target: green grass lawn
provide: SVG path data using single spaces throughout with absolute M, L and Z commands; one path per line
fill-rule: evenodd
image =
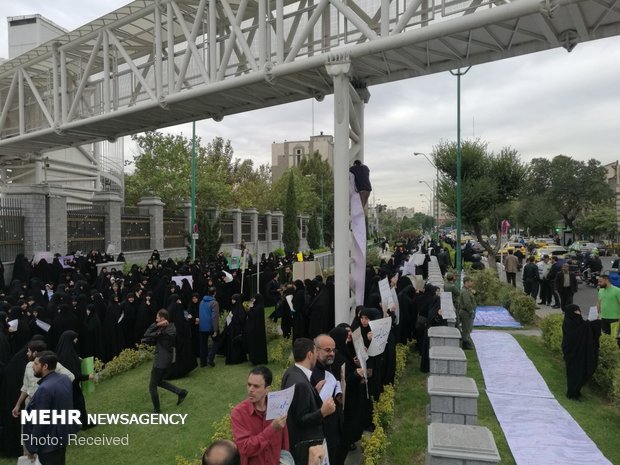
M 67 449 L 67 465 L 99 464 L 112 465 L 130 465 L 174 464 L 176 455 L 188 458 L 198 457 L 201 449 L 210 443 L 213 432 L 212 423 L 228 413 L 228 403 L 236 404 L 245 398 L 245 385 L 250 367 L 249 363 L 225 366 L 223 357 L 217 356 L 215 368 L 196 368 L 187 378 L 171 381 L 178 386 L 189 390 L 189 395 L 181 406 L 176 406 L 177 397 L 170 392 L 159 389 L 162 413 L 183 413 L 188 414 L 185 425 L 101 425 L 78 434 L 82 436 L 129 436 L 129 446 L 72 446 Z M 151 363 L 147 362 L 137 368 L 101 383 L 97 387 L 95 393 L 85 395 L 88 413 L 151 413 L 152 405 L 148 391 Z M 0 465 L 15 465 L 15 459 L 0 458 Z M 280 373 L 281 369 L 272 367 L 275 373 Z
M 189 390 L 189 395 L 181 406 L 176 407 L 176 396 L 166 391 L 159 390 L 163 413 L 187 413 L 187 422 L 184 426 L 162 425 L 145 426 L 135 425 L 126 426 L 102 425 L 79 434 L 83 436 L 129 436 L 129 446 L 73 446 L 68 449 L 67 461 L 69 465 L 95 464 L 120 465 L 175 464 L 175 457 L 198 458 L 201 448 L 209 444 L 213 431 L 213 422 L 227 414 L 229 403 L 236 404 L 245 397 L 245 380 L 250 368 L 249 364 L 226 366 L 223 357 L 217 357 L 215 368 L 197 368 L 187 377 L 172 383 Z M 565 398 L 565 376 L 563 361 L 552 354 L 538 337 L 515 336 L 544 378 L 558 400 L 582 427 L 612 463 L 620 463 L 620 444 L 617 439 L 620 428 L 620 408 L 607 402 L 600 393 L 589 387 L 583 388 L 584 402 L 574 402 Z M 405 372 L 396 391 L 395 417 L 388 435 L 390 443 L 382 465 L 423 465 L 427 440 L 426 407 L 429 401 L 426 389 L 427 374 L 419 372 L 419 357 L 413 349 Z M 86 395 L 87 408 L 90 413 L 149 413 L 152 408 L 148 391 L 151 363 L 146 363 L 135 369 L 99 384 L 95 393 Z M 468 362 L 468 375 L 475 379 L 480 393 L 478 404 L 478 423 L 489 428 L 493 432 L 503 465 L 510 465 L 515 463 L 485 392 L 482 375 L 475 351 L 466 351 Z M 15 459 L 0 458 L 0 465 L 14 465 Z M 282 374 L 280 366 L 273 366 L 274 375 Z
M 620 432 L 620 406 L 610 403 L 600 391 L 593 386 L 587 384 L 582 390 L 582 401 L 574 401 L 566 398 L 566 379 L 564 361 L 545 346 L 541 338 L 522 336 L 515 337 L 543 377 L 551 391 L 559 402 L 577 422 L 598 447 L 603 454 L 614 464 L 620 464 L 620 441 L 618 440 Z
M 421 373 L 419 369 L 420 358 L 416 351 L 412 351 L 408 362 L 406 371 L 396 390 L 395 409 L 396 414 L 394 420 L 392 430 L 387 434 L 390 442 L 382 465 L 423 465 L 427 441 L 426 407 L 429 402 L 427 391 L 427 373 Z M 492 432 L 501 457 L 501 465 L 514 465 L 515 463 L 506 441 L 484 389 L 482 374 L 475 351 L 466 351 L 468 366 L 468 376 L 474 377 L 480 393 L 478 401 L 478 424 L 489 428 Z
M 582 390 L 583 400 L 579 402 L 568 400 L 565 395 L 566 387 L 564 361 L 547 349 L 540 337 L 530 336 L 515 336 L 518 341 L 541 374 L 558 401 L 568 411 L 611 462 L 620 464 L 620 444 L 617 439 L 620 428 L 620 407 L 609 402 L 601 392 L 589 386 Z M 423 465 L 427 439 L 426 406 L 429 402 L 426 384 L 427 374 L 419 372 L 419 356 L 412 351 L 406 371 L 396 391 L 395 408 L 396 413 L 392 428 L 387 434 L 390 442 L 382 465 Z M 511 465 L 515 462 L 485 391 L 484 381 L 475 351 L 466 351 L 468 363 L 468 376 L 473 377 L 476 381 L 480 394 L 478 401 L 478 424 L 489 428 L 492 432 L 501 457 L 501 465 Z

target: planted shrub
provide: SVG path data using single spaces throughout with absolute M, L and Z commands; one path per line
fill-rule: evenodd
M 593 382 L 601 388 L 612 401 L 620 401 L 620 350 L 614 337 L 602 334 L 599 343 L 599 358 L 596 370 L 593 376 Z M 562 353 L 561 345 L 562 343 L 562 329 L 563 315 L 552 315 L 543 319 L 541 325 L 541 329 L 543 333 L 543 340 L 548 348 L 561 357 Z
M 534 323 L 536 303 L 534 299 L 530 296 L 518 291 L 512 294 L 510 306 L 508 308 L 513 317 L 522 324 L 530 324 Z
M 498 278 L 496 273 L 492 270 L 486 269 L 472 273 L 471 275 L 474 285 L 473 287 L 476 292 L 476 301 L 478 305 L 498 305 L 500 302 L 500 292 L 502 288 L 501 283 Z
M 547 316 L 543 319 L 540 325 L 542 332 L 543 341 L 547 347 L 557 354 L 562 354 L 561 346 L 562 340 L 562 329 L 563 315 L 557 314 Z
M 617 344 L 615 337 L 603 334 L 600 339 L 600 345 L 598 365 L 593 377 L 594 381 L 606 392 L 610 399 L 616 401 L 620 401 L 620 349 Z
M 98 382 L 111 378 L 117 375 L 128 371 L 138 366 L 147 361 L 152 360 L 155 347 L 144 344 L 140 344 L 134 349 L 125 349 L 110 361 L 104 364 L 98 359 L 94 359 L 94 371 Z

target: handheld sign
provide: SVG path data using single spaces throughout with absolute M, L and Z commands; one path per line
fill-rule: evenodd
M 292 313 L 293 312 L 294 314 L 295 310 L 292 303 L 293 297 L 293 295 L 287 295 L 285 298 Z
M 267 408 L 265 419 L 267 420 L 271 420 L 282 417 L 283 415 L 287 414 L 293 399 L 295 390 L 295 385 L 294 385 L 286 389 L 268 393 Z
M 329 398 L 336 394 L 337 386 L 338 384 L 336 379 L 332 373 L 325 371 L 325 383 L 321 389 L 319 394 L 322 400 L 325 401 Z
M 392 320 L 390 317 L 368 322 L 372 332 L 372 339 L 368 351 L 368 356 L 376 356 L 381 354 L 384 352 L 391 328 Z
M 361 333 L 361 329 L 357 328 L 352 334 L 352 340 L 356 354 L 360 364 L 360 366 L 364 371 L 364 375 L 366 391 L 366 397 L 368 400 L 369 396 L 368 386 L 367 367 L 366 362 L 368 357 Z
M 35 324 L 41 329 L 46 332 L 49 332 L 51 325 L 41 320 L 37 319 L 35 319 Z
M 596 306 L 591 306 L 589 309 L 589 314 L 587 320 L 592 321 L 597 320 L 598 316 L 598 310 Z
M 357 357 L 360 363 L 360 367 L 366 371 L 366 361 L 368 357 L 364 343 L 362 337 L 360 328 L 357 328 L 352 334 L 352 340 Z
M 180 289 L 182 287 L 183 283 L 182 284 L 183 279 L 187 279 L 191 287 L 193 288 L 193 279 L 192 275 L 186 275 L 182 276 L 172 276 L 171 279 Z
M 323 457 L 320 465 L 329 465 L 330 461 L 329 460 L 328 449 L 326 439 L 324 439 L 322 444 L 323 452 Z
M 384 316 L 387 316 L 387 310 L 390 309 L 393 303 L 393 299 L 388 279 L 387 277 L 381 280 L 380 280 L 378 284 L 381 297 L 381 302 Z
M 94 374 L 94 359 L 92 356 L 82 359 L 81 364 L 81 371 L 82 375 L 87 375 Z M 81 381 L 81 386 L 84 391 L 88 393 L 91 393 L 95 391 L 95 386 L 93 380 L 87 380 L 85 381 Z

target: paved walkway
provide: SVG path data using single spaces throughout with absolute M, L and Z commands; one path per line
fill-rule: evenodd
M 474 331 L 472 335 L 485 382 L 486 391 L 517 465 L 611 465 L 610 461 L 605 458 L 596 445 L 570 415 L 557 401 L 540 374 L 516 340 L 510 335 L 502 331 Z

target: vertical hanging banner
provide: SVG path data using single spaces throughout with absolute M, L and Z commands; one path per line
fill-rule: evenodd
M 364 211 L 359 193 L 355 189 L 354 175 L 349 172 L 350 190 L 350 202 L 351 224 L 352 241 L 351 252 L 352 265 L 351 274 L 352 287 L 356 305 L 363 305 L 364 299 L 366 268 L 366 223 Z

